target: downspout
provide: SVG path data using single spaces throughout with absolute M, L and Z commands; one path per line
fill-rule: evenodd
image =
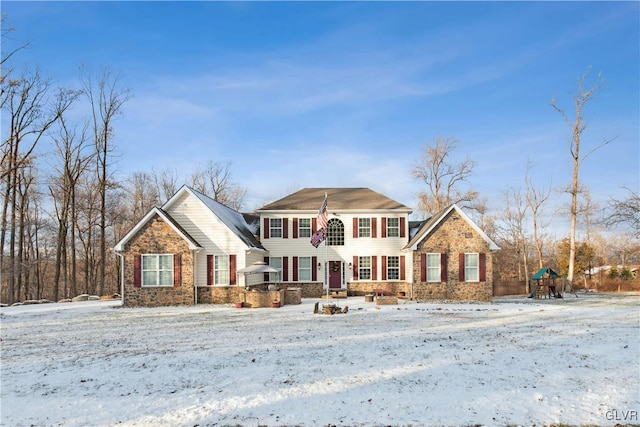
M 115 250 L 112 251 L 120 258 L 121 262 L 121 275 L 120 279 L 121 291 L 121 296 L 122 306 L 124 306 L 124 285 L 125 277 L 124 273 L 125 259 L 124 255 L 119 252 Z
M 197 291 L 198 293 L 197 278 L 197 253 L 199 253 L 202 249 L 200 248 L 198 249 L 192 249 L 193 259 L 193 272 L 192 274 L 194 290 L 194 304 L 197 305 L 198 303 L 198 298 Z

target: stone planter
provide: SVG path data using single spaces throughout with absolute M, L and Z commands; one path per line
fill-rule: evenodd
M 364 296 L 365 300 L 365 302 L 373 302 L 374 296 L 373 294 L 368 294 Z

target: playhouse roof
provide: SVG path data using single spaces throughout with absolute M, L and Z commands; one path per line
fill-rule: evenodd
M 555 278 L 562 277 L 556 272 L 548 267 L 544 267 L 540 269 L 539 269 L 532 278 L 534 280 L 543 278 L 548 273 L 548 277 Z

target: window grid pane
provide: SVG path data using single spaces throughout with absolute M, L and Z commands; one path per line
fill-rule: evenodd
M 161 255 L 155 254 L 144 254 L 142 257 L 142 286 L 173 286 L 173 254 L 168 254 Z
M 328 221 L 328 229 L 327 244 L 330 246 L 344 246 L 344 225 L 340 219 L 333 218 Z
M 437 253 L 428 253 L 427 256 L 427 282 L 441 282 L 441 254 Z
M 367 256 L 365 257 L 359 257 L 359 263 L 358 267 L 359 271 L 359 279 L 362 280 L 370 280 L 371 278 L 371 258 Z
M 465 254 L 465 282 L 479 282 L 479 255 L 476 253 Z
M 399 257 L 397 256 L 389 256 L 387 259 L 387 278 L 390 280 L 395 280 L 399 279 Z
M 399 218 L 387 218 L 387 237 L 399 237 Z
M 298 281 L 311 281 L 311 257 L 300 257 L 298 263 Z
M 311 220 L 308 218 L 300 218 L 298 224 L 298 233 L 300 238 L 309 237 L 311 237 Z
M 281 237 L 282 237 L 282 219 L 280 218 L 274 218 L 270 219 L 270 237 L 274 238 Z
M 281 268 L 282 266 L 282 258 L 280 257 L 271 257 L 269 261 L 269 265 L 275 268 Z M 270 273 L 270 280 L 271 282 L 275 282 L 279 281 L 280 277 L 280 273 Z
M 359 218 L 358 221 L 358 236 L 361 237 L 370 237 L 371 230 L 370 223 L 370 218 Z
M 216 255 L 214 261 L 214 285 L 227 285 L 230 283 L 229 278 L 229 255 Z

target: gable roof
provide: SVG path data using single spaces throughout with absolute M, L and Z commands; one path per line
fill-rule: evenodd
M 439 224 L 444 220 L 451 211 L 454 211 L 472 227 L 490 246 L 490 250 L 495 251 L 499 249 L 498 245 L 481 229 L 455 204 L 453 204 L 439 212 L 423 223 L 409 242 L 402 250 L 416 250 L 418 244 L 428 236 L 435 228 Z
M 186 185 L 184 185 L 163 205 L 163 209 L 167 209 L 185 192 L 193 196 L 202 203 L 214 215 L 233 233 L 246 245 L 251 248 L 255 248 L 265 250 L 261 244 L 257 239 L 242 213 L 236 211 L 221 203 Z
M 330 210 L 371 210 L 375 209 L 386 210 L 398 210 L 411 213 L 411 208 L 372 190 L 368 188 L 304 188 L 283 198 L 268 204 L 257 210 L 257 212 L 266 211 L 281 211 L 294 210 L 317 211 L 323 202 L 325 194 L 327 194 L 327 205 Z
M 119 251 L 123 251 L 126 244 L 129 240 L 139 232 L 142 227 L 147 224 L 156 214 L 172 227 L 176 233 L 188 243 L 191 250 L 202 249 L 202 246 L 179 225 L 167 212 L 160 208 L 154 207 L 114 246 L 114 250 Z

